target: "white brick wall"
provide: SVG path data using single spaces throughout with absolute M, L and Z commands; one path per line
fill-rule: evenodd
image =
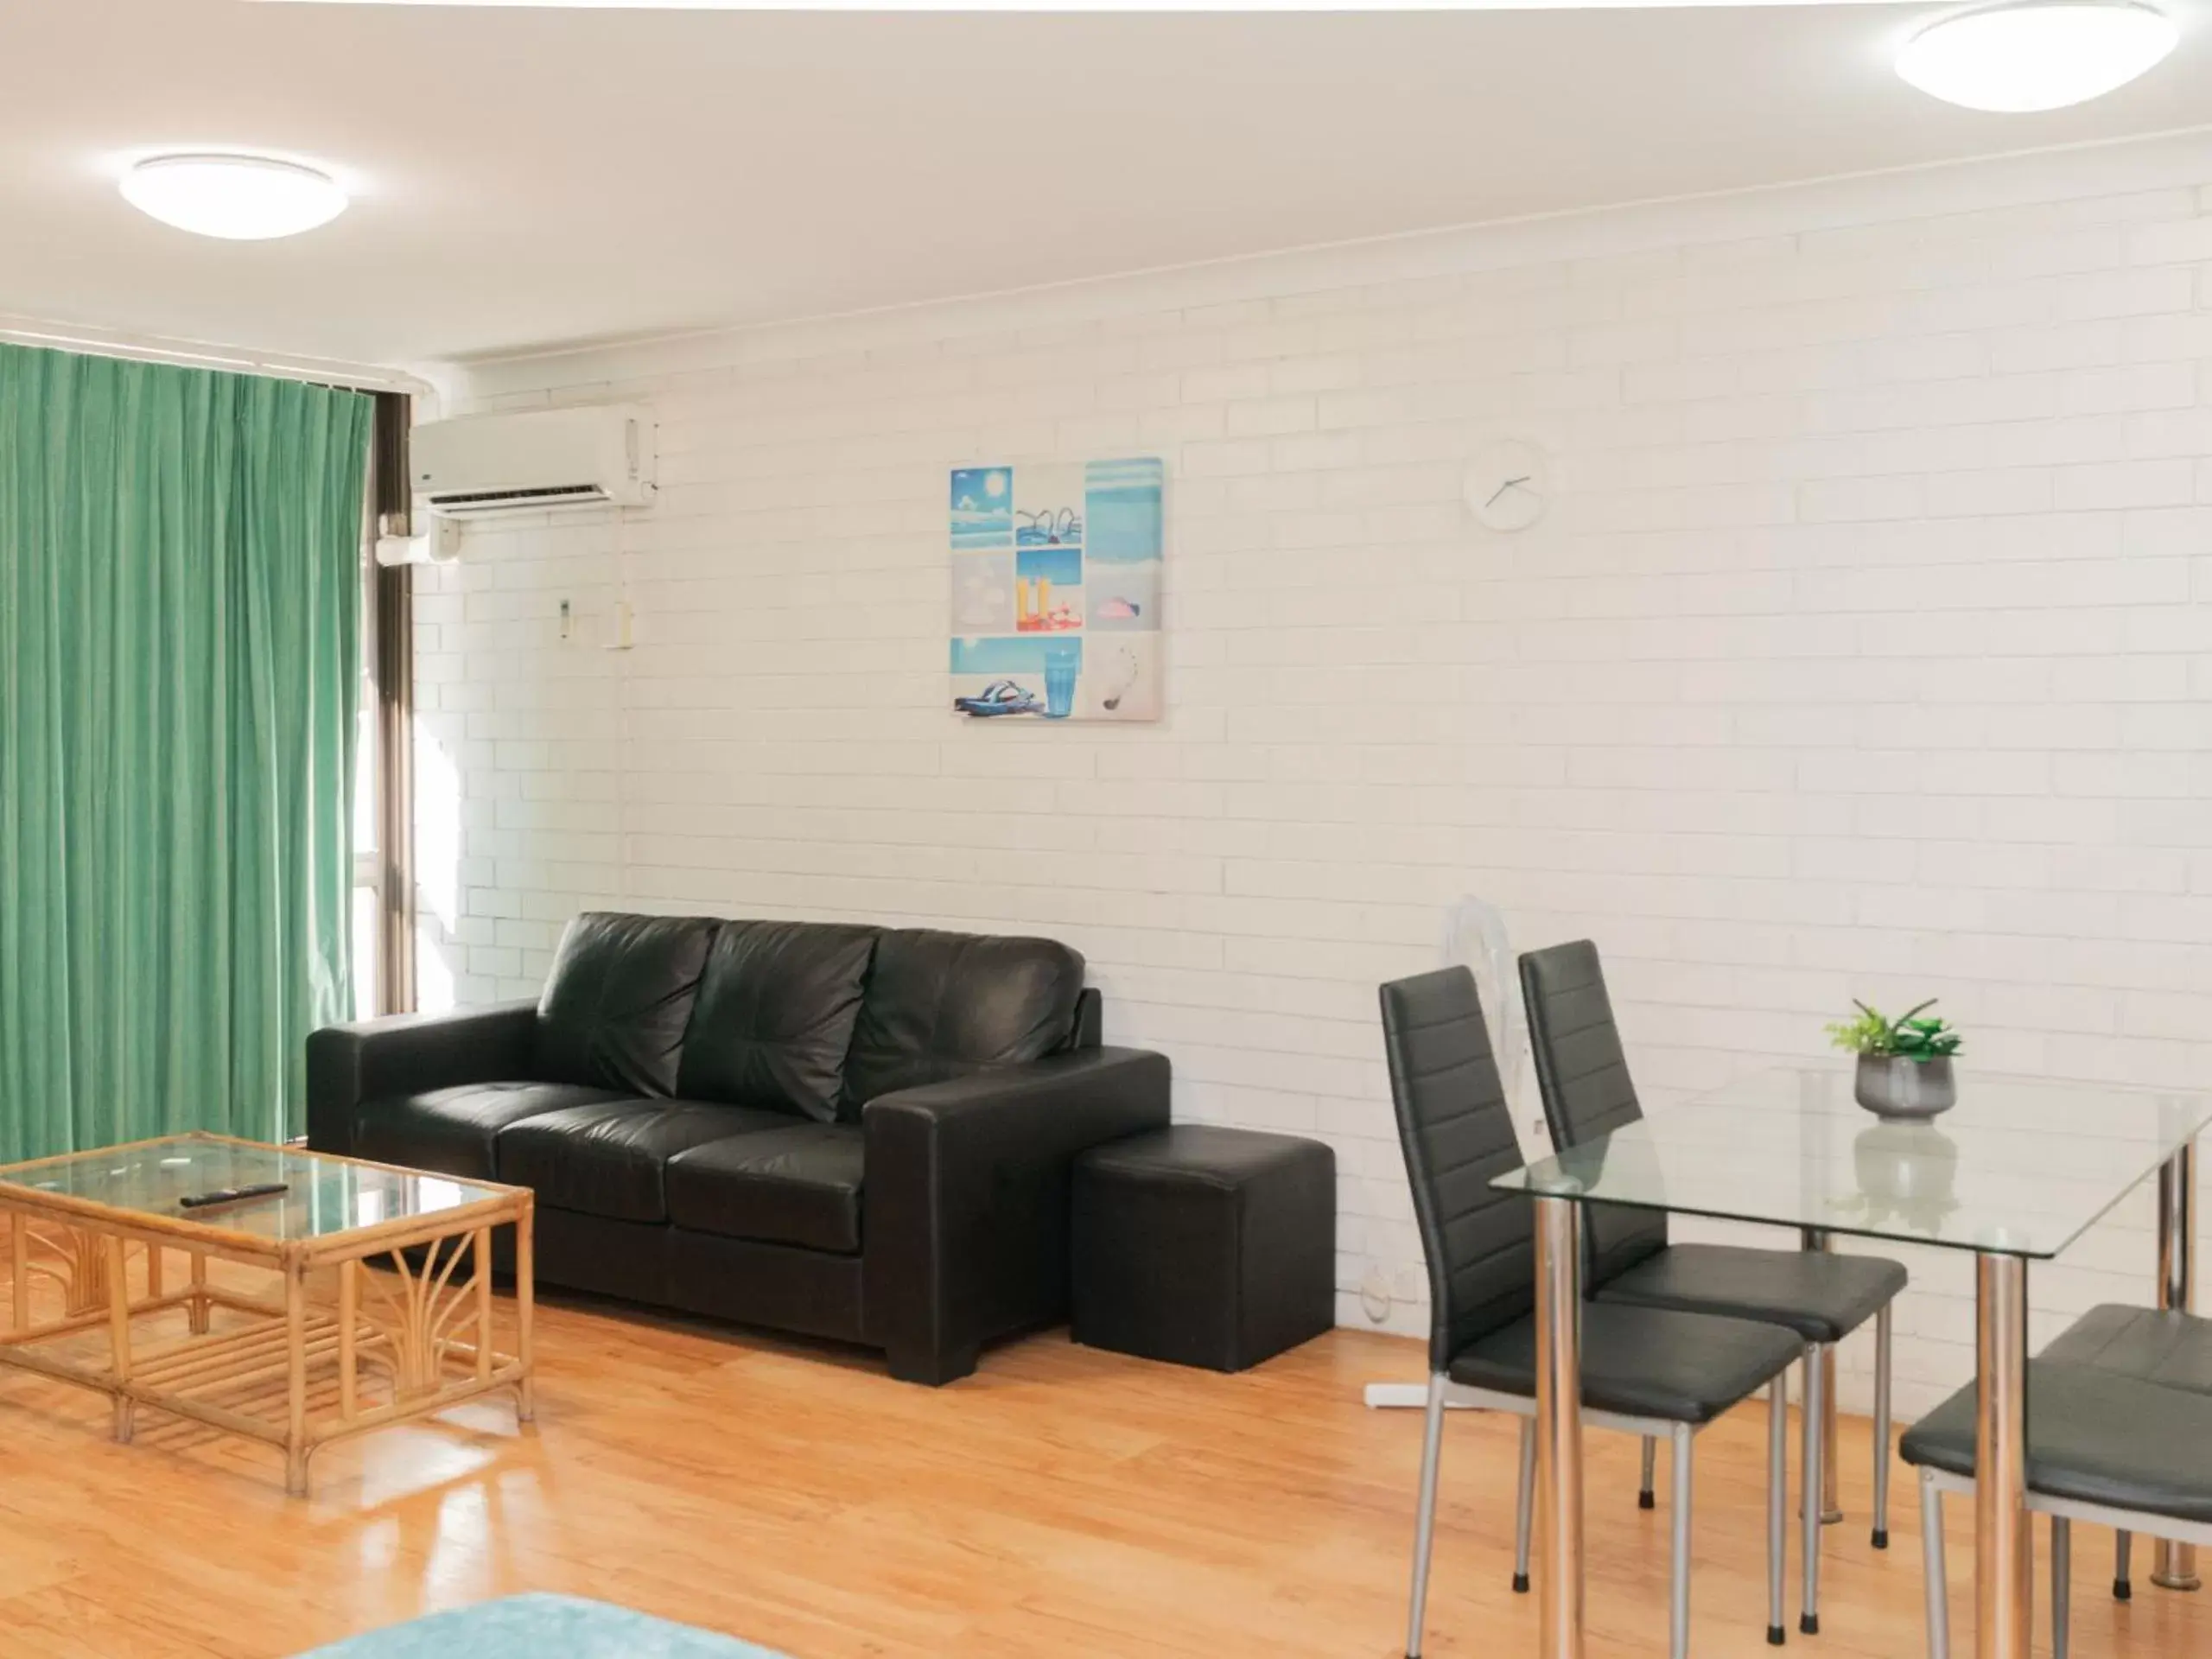
M 2178 1085 L 2212 1078 L 2212 150 L 2200 139 L 1420 238 L 864 318 L 486 365 L 446 376 L 454 408 L 638 397 L 659 412 L 664 493 L 655 511 L 472 531 L 464 563 L 426 576 L 418 601 L 426 880 L 439 990 L 463 1002 L 534 990 L 564 918 L 595 905 L 1049 931 L 1084 950 L 1108 996 L 1109 1039 L 1172 1053 L 1181 1116 L 1322 1135 L 1340 1154 L 1342 1317 L 1375 1270 L 1402 1296 L 1390 1324 L 1421 1328 L 1419 1258 L 1378 1052 L 1375 983 L 1435 960 L 1444 906 L 1470 891 L 1503 905 L 1522 946 L 1587 933 L 1605 947 L 1641 1086 L 1656 1100 L 1810 1052 L 1848 997 L 1940 996 L 1971 1035 L 1970 1065 Z M 964 726 L 947 712 L 943 476 L 951 462 L 1159 452 L 1170 464 L 1169 721 L 1145 728 Z M 1921 1251 L 1900 1322 L 1901 1407 L 1920 1408 L 1971 1371 L 1968 1262 Z M 2150 1297 L 2149 1198 L 2142 1193 L 2033 1286 L 2039 1339 L 2092 1300 Z M 1537 530 L 1504 539 L 1479 531 L 1459 500 L 1472 448 L 1494 432 L 1539 437 L 1557 458 L 1558 502 Z M 622 598 L 636 609 L 636 649 L 601 649 Z M 1849 1400 L 1866 1395 L 1863 1341 L 1846 1355 Z

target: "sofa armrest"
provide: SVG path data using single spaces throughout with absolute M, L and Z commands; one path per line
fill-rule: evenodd
M 1164 1054 L 1102 1046 L 885 1095 L 865 1106 L 864 1310 L 868 1339 L 887 1350 L 894 1376 L 937 1384 L 968 1373 L 985 1341 L 1065 1318 L 1068 1301 L 1069 1195 L 1074 1158 L 1086 1148 L 1168 1122 L 1171 1065 Z
M 530 1077 L 537 1002 L 533 1000 L 441 1014 L 402 1014 L 324 1027 L 309 1034 L 307 1045 L 308 1136 L 312 1149 L 341 1154 L 352 1152 L 354 1111 L 365 1101 L 386 1096 L 415 1093 L 460 1084 Z

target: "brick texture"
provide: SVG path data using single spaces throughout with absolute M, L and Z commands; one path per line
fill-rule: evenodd
M 426 970 L 432 998 L 467 1002 L 534 991 L 564 918 L 587 905 L 1042 931 L 1077 945 L 1108 995 L 1109 1039 L 1172 1053 L 1182 1116 L 1323 1135 L 1341 1160 L 1341 1317 L 1361 1324 L 1363 1282 L 1389 1290 L 1392 1327 L 1421 1329 L 1424 1288 L 1378 1043 L 1375 984 L 1436 961 L 1445 907 L 1470 892 L 1501 905 L 1522 947 L 1587 933 L 1605 949 L 1640 1084 L 1657 1102 L 1818 1048 L 1847 1000 L 1936 996 L 1971 1036 L 1967 1066 L 2183 1087 L 2212 1073 L 2212 186 L 2183 185 L 1915 213 L 1910 181 L 1866 223 L 1770 203 L 1761 233 L 1716 239 L 1711 213 L 1636 250 L 1447 267 L 1371 249 L 1341 283 L 1286 258 L 1276 289 L 1198 303 L 1140 278 L 1063 296 L 472 369 L 448 377 L 453 409 L 639 397 L 658 413 L 664 493 L 650 512 L 519 520 L 471 531 L 463 563 L 427 575 L 418 604 Z M 1159 453 L 1171 467 L 1167 721 L 1125 728 L 964 726 L 947 712 L 944 472 L 951 463 Z M 1918 1249 L 1899 1327 L 1900 1409 L 1922 1409 L 1972 1370 L 1970 1259 Z M 2139 1192 L 2063 1261 L 2033 1274 L 2037 1340 L 2092 1301 L 2151 1297 L 2150 1198 Z M 1493 434 L 1539 439 L 1554 457 L 1556 501 L 1535 529 L 1503 537 L 1479 530 L 1459 499 L 1470 456 Z M 1866 1404 L 1869 1339 L 1846 1350 L 1847 1403 Z M 635 648 L 610 651 L 619 603 L 633 608 Z

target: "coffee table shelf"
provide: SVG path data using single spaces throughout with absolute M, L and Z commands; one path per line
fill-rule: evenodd
M 111 1399 L 115 1439 L 132 1440 L 141 1405 L 283 1449 L 289 1491 L 303 1496 L 312 1453 L 340 1438 L 432 1416 L 486 1394 L 512 1391 L 521 1422 L 532 1418 L 532 1195 L 529 1191 L 206 1135 L 188 1135 L 0 1168 L 0 1215 L 7 1218 L 13 1306 L 0 1340 L 0 1363 L 100 1392 Z M 514 1300 L 504 1350 L 493 1289 L 493 1233 L 514 1228 Z M 282 1194 L 200 1211 L 179 1205 L 186 1193 L 282 1181 Z M 251 1296 L 210 1277 L 210 1260 L 264 1270 L 276 1278 L 275 1296 Z M 144 1326 L 182 1309 L 187 1334 L 148 1344 Z M 49 1284 L 59 1292 L 59 1313 L 38 1318 L 38 1291 Z M 166 1257 L 184 1255 L 186 1281 L 170 1284 Z M 134 1293 L 133 1259 L 143 1268 Z

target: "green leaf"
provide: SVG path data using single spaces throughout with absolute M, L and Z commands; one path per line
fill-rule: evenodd
M 1870 1004 L 1853 998 L 1853 1006 L 1859 1011 L 1857 1020 L 1829 1023 L 1824 1029 L 1833 1046 L 1847 1052 L 1872 1056 L 1897 1056 L 1923 1061 L 1951 1055 L 1961 1047 L 1961 1038 L 1942 1017 L 1926 1014 L 1938 999 L 1923 1001 L 1893 1020 Z

